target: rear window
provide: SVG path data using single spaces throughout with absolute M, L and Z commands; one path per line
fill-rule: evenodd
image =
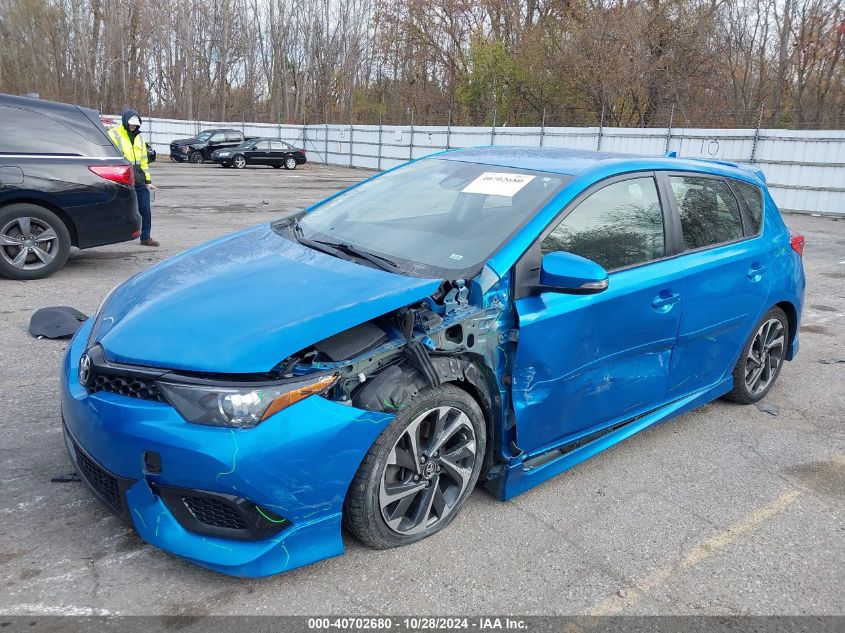
M 745 204 L 751 225 L 746 229 L 746 235 L 755 235 L 759 233 L 762 225 L 763 206 L 762 193 L 761 189 L 757 186 L 747 183 L 739 181 L 731 181 L 731 187 L 742 200 Z
M 67 125 L 43 114 L 27 109 L 9 106 L 0 106 L 0 154 L 44 154 L 86 156 L 112 156 L 116 153 L 106 137 L 102 137 L 102 144 L 94 143 L 79 132 L 86 133 L 100 141 L 101 132 L 80 112 L 78 121 L 69 121 Z
M 679 207 L 683 237 L 686 248 L 692 250 L 729 242 L 740 239 L 744 236 L 741 215 L 737 201 L 726 182 L 720 179 L 679 176 L 670 176 L 671 189 Z

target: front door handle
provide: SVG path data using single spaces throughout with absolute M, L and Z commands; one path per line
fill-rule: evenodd
M 748 269 L 746 274 L 749 279 L 754 282 L 759 282 L 766 270 L 765 266 L 759 263 L 755 263 Z
M 665 313 L 671 310 L 676 303 L 678 303 L 681 298 L 679 294 L 673 293 L 670 291 L 663 291 L 654 298 L 651 304 L 656 311 L 661 313 Z

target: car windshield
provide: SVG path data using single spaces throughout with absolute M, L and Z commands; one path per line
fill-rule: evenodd
M 337 244 L 346 244 L 396 262 L 401 271 L 416 275 L 440 278 L 458 278 L 478 271 L 496 250 L 554 196 L 570 178 L 564 175 L 441 159 L 424 159 L 383 175 L 329 200 L 301 218 L 299 224 L 303 236 L 311 240 Z
M 200 133 L 196 136 L 196 140 L 201 141 L 205 141 L 209 139 L 213 133 L 209 131 L 205 131 Z

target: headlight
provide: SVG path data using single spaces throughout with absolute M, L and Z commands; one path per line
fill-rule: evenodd
M 188 153 L 190 150 L 190 146 L 186 146 L 180 146 L 180 151 L 184 153 Z
M 252 428 L 275 413 L 307 397 L 325 392 L 338 380 L 338 374 L 308 376 L 279 383 L 255 383 L 241 386 L 216 384 L 203 381 L 192 383 L 159 380 L 158 384 L 168 400 L 187 421 L 200 424 L 241 428 Z

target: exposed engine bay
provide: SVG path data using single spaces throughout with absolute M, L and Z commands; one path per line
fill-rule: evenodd
M 512 363 L 517 333 L 507 298 L 507 280 L 495 278 L 484 293 L 480 286 L 468 286 L 463 280 L 445 281 L 438 292 L 422 301 L 356 326 L 307 347 L 278 365 L 277 372 L 286 378 L 318 372 L 336 371 L 340 378 L 327 396 L 338 402 L 373 411 L 396 412 L 422 388 L 455 381 L 474 396 L 491 419 L 500 421 L 509 399 L 507 373 Z

